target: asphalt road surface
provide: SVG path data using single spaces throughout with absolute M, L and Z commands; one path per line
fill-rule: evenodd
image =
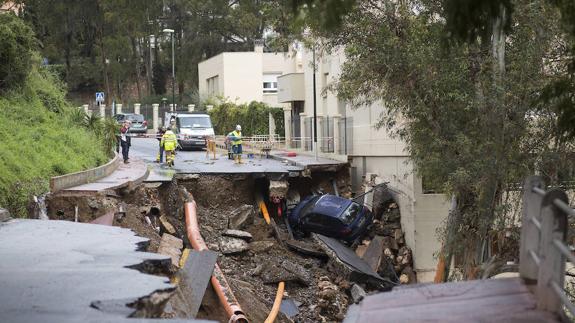
M 227 152 L 220 150 L 217 151 L 216 160 L 210 158 L 214 156 L 206 157 L 206 150 L 186 151 L 179 151 L 177 152 L 173 169 L 176 173 L 241 173 L 286 174 L 293 176 L 297 176 L 303 169 L 303 167 L 290 165 L 279 160 L 262 158 L 258 156 L 248 159 L 244 153 L 243 164 L 235 164 L 233 160 L 228 159 Z M 173 172 L 170 168 L 163 164 L 154 163 L 159 149 L 159 143 L 157 139 L 141 138 L 133 138 L 129 156 L 141 159 L 153 167 L 152 173 L 160 174 Z

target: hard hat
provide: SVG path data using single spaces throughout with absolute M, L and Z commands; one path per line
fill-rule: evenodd
M 238 125 L 236 125 L 236 129 L 237 131 L 241 131 L 241 127 L 238 123 Z

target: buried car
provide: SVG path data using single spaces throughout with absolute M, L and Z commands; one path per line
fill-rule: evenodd
M 310 196 L 306 198 L 297 205 L 288 216 L 290 226 L 296 230 L 306 233 L 312 232 L 339 239 L 351 242 L 363 235 L 367 230 L 373 221 L 373 216 L 368 208 L 351 200 L 329 194 Z

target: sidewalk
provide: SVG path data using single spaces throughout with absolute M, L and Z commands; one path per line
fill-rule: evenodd
M 96 194 L 100 192 L 109 191 L 121 188 L 127 188 L 129 189 L 142 182 L 148 177 L 149 173 L 148 167 L 144 161 L 140 159 L 130 159 L 130 163 L 127 164 L 121 163 L 119 167 L 110 175 L 90 183 L 64 189 L 57 193 L 62 194 L 74 194 L 78 193 L 85 194 Z

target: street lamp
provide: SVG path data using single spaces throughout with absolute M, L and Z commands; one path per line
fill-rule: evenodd
M 164 29 L 163 30 L 164 33 L 169 33 L 171 37 L 172 53 L 172 96 L 173 102 L 171 110 L 171 112 L 174 112 L 175 108 L 175 62 L 174 55 L 175 57 L 174 44 L 174 30 L 172 29 L 166 29 L 168 28 Z
M 318 156 L 317 133 L 317 115 L 316 92 L 316 66 L 315 47 L 315 43 L 312 48 L 313 64 L 313 135 L 314 139 L 313 144 L 313 148 L 316 161 L 318 160 Z

